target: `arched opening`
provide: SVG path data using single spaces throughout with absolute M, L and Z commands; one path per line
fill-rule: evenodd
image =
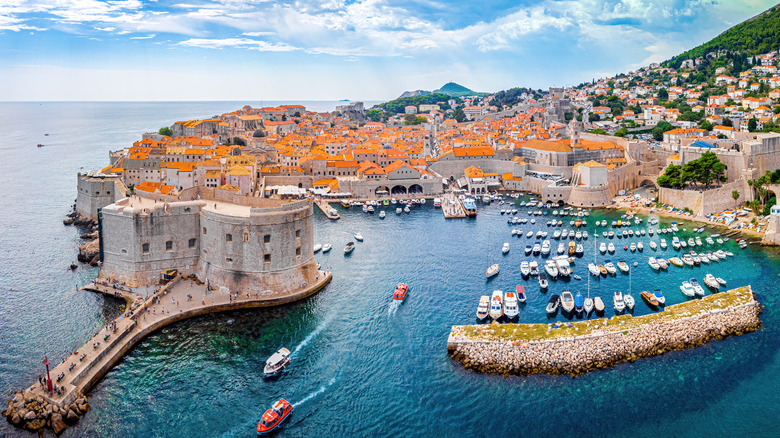
M 390 189 L 386 186 L 382 185 L 377 187 L 374 192 L 375 192 L 375 196 L 379 197 L 386 196 L 390 193 Z
M 405 186 L 399 185 L 397 185 L 392 188 L 391 193 L 394 195 L 407 194 L 407 190 Z
M 562 200 L 558 200 L 558 206 L 561 207 L 565 205 L 565 202 Z
M 301 182 L 300 184 L 299 182 L 298 187 L 298 188 L 302 188 L 303 187 Z
M 408 191 L 409 194 L 422 194 L 423 192 L 423 187 L 417 184 L 412 184 L 414 185 L 411 185 Z

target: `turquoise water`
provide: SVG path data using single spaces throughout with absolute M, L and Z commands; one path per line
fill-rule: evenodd
M 284 307 L 210 315 L 175 324 L 142 341 L 89 394 L 92 411 L 62 436 L 183 436 L 252 436 L 259 415 L 275 400 L 285 396 L 297 407 L 280 434 L 305 437 L 321 431 L 334 436 L 431 436 L 559 436 L 572 433 L 591 436 L 694 436 L 775 435 L 780 377 L 778 303 L 774 286 L 780 273 L 779 253 L 752 247 L 740 251 L 733 240 L 724 245 L 737 256 L 699 268 L 670 268 L 665 274 L 652 271 L 645 261 L 654 252 L 646 244 L 643 254 L 622 251 L 623 239 L 612 239 L 618 249 L 612 260 L 639 261 L 631 280 L 637 315 L 651 312 L 639 298 L 640 290 L 662 288 L 670 305 L 685 300 L 677 286 L 693 275 L 702 283 L 707 271 L 724 278 L 732 288 L 750 283 L 765 307 L 761 331 L 592 373 L 575 379 L 563 376 L 506 377 L 468 372 L 446 354 L 446 341 L 451 325 L 472 323 L 479 297 L 496 289 L 508 290 L 525 283 L 529 301 L 520 313 L 520 322 L 548 322 L 544 309 L 549 295 L 567 288 L 587 294 L 587 261 L 593 258 L 593 221 L 620 217 L 618 212 L 595 211 L 588 219 L 591 239 L 584 241 L 586 256 L 573 266 L 583 281 L 551 282 L 548 293 L 540 293 L 536 281 L 523 281 L 518 270 L 528 239 L 510 236 L 511 228 L 532 229 L 530 224 L 509 226 L 498 205 L 481 206 L 477 219 L 447 221 L 429 204 L 397 217 L 391 208 L 385 221 L 357 210 L 341 211 L 342 219 L 334 222 L 315 212 L 315 242 L 333 244 L 334 250 L 316 258 L 335 274 L 332 283 L 311 299 Z M 38 109 L 0 104 L 0 116 L 19 121 L 15 131 L 0 143 L 0 197 L 8 207 L 0 210 L 2 261 L 0 265 L 0 389 L 5 393 L 36 380 L 43 353 L 58 361 L 119 312 L 116 300 L 75 290 L 97 274 L 94 269 L 67 270 L 80 241 L 76 229 L 60 225 L 75 196 L 75 174 L 82 165 L 89 169 L 106 163 L 107 152 L 139 137 L 140 133 L 188 111 L 211 115 L 223 109 L 155 104 L 127 109 L 109 104 L 65 104 L 56 110 L 63 120 L 45 119 L 62 128 L 78 121 L 61 146 L 37 149 L 28 145 L 42 141 L 25 133 L 55 130 L 23 122 Z M 293 363 L 281 378 L 267 382 L 260 377 L 265 359 L 282 345 L 293 351 Z M 629 290 L 628 275 L 590 282 L 590 293 L 604 298 L 609 311 L 614 290 Z M 397 309 L 389 303 L 395 284 L 403 280 L 412 286 L 406 301 Z M 349 258 L 342 256 L 342 248 L 358 230 L 366 237 Z M 485 267 L 498 261 L 502 273 L 490 280 L 484 278 Z M 30 435 L 0 421 L 0 435 Z M 544 229 L 548 217 L 538 217 L 535 229 Z M 510 254 L 501 255 L 502 243 L 511 242 Z M 125 134 L 110 134 L 109 125 Z

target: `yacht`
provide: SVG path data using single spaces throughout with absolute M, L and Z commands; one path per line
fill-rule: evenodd
M 504 307 L 503 311 L 505 316 L 510 320 L 514 320 L 518 315 L 519 311 L 518 304 L 518 298 L 515 293 L 510 291 L 505 294 L 504 299 Z
M 503 314 L 503 293 L 499 290 L 495 290 L 492 295 L 490 303 L 489 313 L 490 317 L 494 320 L 500 319 Z
M 520 269 L 521 275 L 525 278 L 527 278 L 530 274 L 530 270 L 529 263 L 526 261 L 522 261 L 520 265 Z
M 481 296 L 476 315 L 478 320 L 483 321 L 488 317 L 489 313 L 490 301 L 490 297 L 486 296 Z
M 690 284 L 693 288 L 697 296 L 702 296 L 706 293 L 705 292 L 703 288 L 698 282 L 695 278 L 691 278 L 689 281 Z
M 613 305 L 616 312 L 619 313 L 625 310 L 625 304 L 624 302 L 622 293 L 619 291 L 615 291 L 613 297 Z

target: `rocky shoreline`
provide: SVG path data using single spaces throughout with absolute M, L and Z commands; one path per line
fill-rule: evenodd
M 39 396 L 34 396 L 28 392 L 19 389 L 8 402 L 6 410 L 2 411 L 2 415 L 12 424 L 16 427 L 25 429 L 32 432 L 37 432 L 41 437 L 45 428 L 51 429 L 57 436 L 70 425 L 77 423 L 81 416 L 90 410 L 86 397 L 82 396 L 71 403 L 61 406 L 48 402 Z
M 475 339 L 460 333 L 454 328 L 448 344 L 454 358 L 462 362 L 465 368 L 481 372 L 524 375 L 541 373 L 577 376 L 593 370 L 611 367 L 618 363 L 661 354 L 671 351 L 695 347 L 714 339 L 721 339 L 754 331 L 761 327 L 760 315 L 762 307 L 753 296 L 750 302 L 736 306 L 678 319 L 653 321 L 628 330 L 622 330 L 618 327 L 613 331 L 602 330 L 588 335 L 559 339 L 525 342 L 483 339 Z
M 73 225 L 83 229 L 85 232 L 80 236 L 82 240 L 88 240 L 88 242 L 80 246 L 77 260 L 82 263 L 88 264 L 91 266 L 98 266 L 100 261 L 99 256 L 99 240 L 98 225 L 97 221 L 87 217 L 81 216 L 75 209 L 75 204 L 74 209 L 63 221 L 63 225 Z M 70 269 L 75 269 L 76 265 L 72 264 Z

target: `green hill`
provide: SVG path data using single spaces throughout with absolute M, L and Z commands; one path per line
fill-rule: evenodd
M 727 50 L 731 52 L 739 52 L 746 56 L 765 53 L 778 48 L 780 44 L 780 5 L 777 5 L 752 18 L 729 29 L 708 42 L 685 52 L 663 63 L 667 67 L 679 67 L 682 61 L 705 56 L 708 52 L 716 52 L 720 50 Z
M 440 104 L 441 109 L 445 110 L 450 108 L 447 102 L 454 97 L 449 95 L 440 93 L 432 93 L 434 94 L 419 95 L 399 98 L 388 102 L 376 105 L 373 108 L 381 109 L 392 115 L 404 113 L 405 107 L 410 105 L 415 106 L 422 104 Z M 460 98 L 455 98 L 456 102 L 460 102 Z
M 464 96 L 477 95 L 482 94 L 476 92 L 461 85 L 457 84 L 453 82 L 449 82 L 443 86 L 439 89 L 434 91 L 433 93 L 437 93 L 446 94 L 452 96 L 462 97 Z

